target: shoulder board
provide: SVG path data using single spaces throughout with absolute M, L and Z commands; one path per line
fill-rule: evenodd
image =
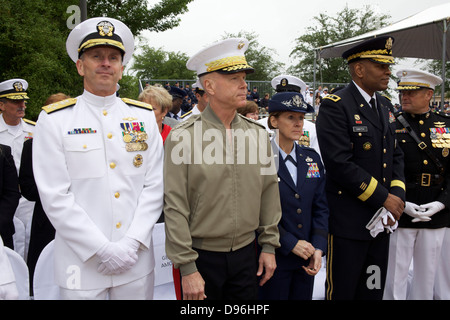
M 332 102 L 337 102 L 342 98 L 338 96 L 333 94 L 329 94 L 327 95 L 322 99 L 328 99 L 334 101 Z
M 192 110 L 191 110 L 186 113 L 180 116 L 181 119 L 182 117 L 182 119 L 187 116 L 191 114 L 192 112 Z
M 61 110 L 67 107 L 70 107 L 76 104 L 77 100 L 76 98 L 68 98 L 70 99 L 66 99 L 43 107 L 42 109 L 48 114 L 56 111 Z
M 150 110 L 152 111 L 153 109 L 151 105 L 147 103 L 136 100 L 125 98 L 121 98 L 123 102 L 127 104 L 127 105 L 139 107 L 145 109 Z
M 173 134 L 176 134 L 177 130 L 180 129 L 184 130 L 191 126 L 200 116 L 200 114 L 198 114 L 190 117 L 184 121 L 180 121 L 177 125 L 172 128 L 171 132 L 173 132 Z
M 450 114 L 446 113 L 447 112 L 438 111 L 436 112 L 435 113 L 435 114 L 448 119 L 449 117 L 450 119 Z
M 35 126 L 36 124 L 36 122 L 23 118 L 22 120 L 28 124 Z
M 386 95 L 380 95 L 385 98 L 389 101 L 391 101 L 391 98 Z

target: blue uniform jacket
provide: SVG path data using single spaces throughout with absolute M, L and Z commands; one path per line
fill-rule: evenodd
M 281 247 L 277 249 L 277 253 L 287 256 L 291 253 L 291 251 L 299 240 L 305 240 L 311 243 L 317 249 L 321 249 L 325 255 L 327 246 L 328 221 L 329 213 L 325 190 L 325 181 L 324 168 L 319 155 L 314 149 L 295 144 L 297 161 L 297 186 L 295 185 L 276 144 L 272 141 L 272 145 L 274 152 L 274 156 L 278 157 L 279 163 L 278 172 L 280 197 L 282 209 L 282 217 L 279 224 L 280 239 Z

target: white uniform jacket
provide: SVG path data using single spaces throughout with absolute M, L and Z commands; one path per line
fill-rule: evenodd
M 24 141 L 28 139 L 33 138 L 34 124 L 32 121 L 22 119 L 16 130 L 11 130 L 6 124 L 4 120 L 2 115 L 0 115 L 0 143 L 7 145 L 11 147 L 11 152 L 13 156 L 18 174 L 19 172 L 20 164 L 23 145 Z
M 124 284 L 142 277 L 152 272 L 154 267 L 154 257 L 151 241 L 152 230 L 162 211 L 163 203 L 163 145 L 153 112 L 144 107 L 126 105 L 123 100 L 115 96 L 99 97 L 85 91 L 82 95 L 76 98 L 76 104 L 64 108 L 57 104 L 51 105 L 49 109 L 60 109 L 54 112 L 41 112 L 36 126 L 33 150 L 33 170 L 44 210 L 56 230 L 55 243 L 55 277 L 58 285 L 65 288 L 86 290 L 111 287 Z M 108 241 L 117 241 L 126 235 L 139 241 L 138 262 L 132 269 L 119 275 L 107 276 L 101 274 L 96 270 L 101 260 L 94 254 Z M 134 149 L 124 140 L 124 132 L 131 127 L 137 127 L 147 133 L 148 149 L 140 148 L 143 144 L 135 141 Z M 143 104 L 133 100 L 133 105 Z

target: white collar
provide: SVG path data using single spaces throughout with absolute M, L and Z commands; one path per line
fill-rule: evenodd
M 355 85 L 365 100 L 370 106 L 370 100 L 373 98 L 376 102 L 376 95 L 374 92 L 373 96 L 371 96 L 361 88 L 352 80 Z
M 109 107 L 113 105 L 114 105 L 118 98 L 117 99 L 116 93 L 113 94 L 109 96 L 105 96 L 105 97 L 95 95 L 91 93 L 86 90 L 85 89 L 81 97 L 90 105 L 92 105 L 96 107 Z

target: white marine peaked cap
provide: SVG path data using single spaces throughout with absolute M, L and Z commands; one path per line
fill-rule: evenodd
M 244 38 L 231 38 L 217 42 L 203 49 L 194 55 L 187 61 L 186 66 L 189 70 L 196 71 L 197 75 L 200 76 L 211 72 L 228 73 L 234 73 L 244 71 L 247 73 L 251 73 L 255 71 L 247 62 L 244 54 L 248 47 L 249 41 Z
M 416 90 L 422 88 L 428 88 L 434 90 L 436 86 L 441 84 L 443 81 L 441 78 L 425 71 L 414 69 L 404 69 L 398 71 L 396 75 L 400 78 L 398 85 L 397 90 Z

